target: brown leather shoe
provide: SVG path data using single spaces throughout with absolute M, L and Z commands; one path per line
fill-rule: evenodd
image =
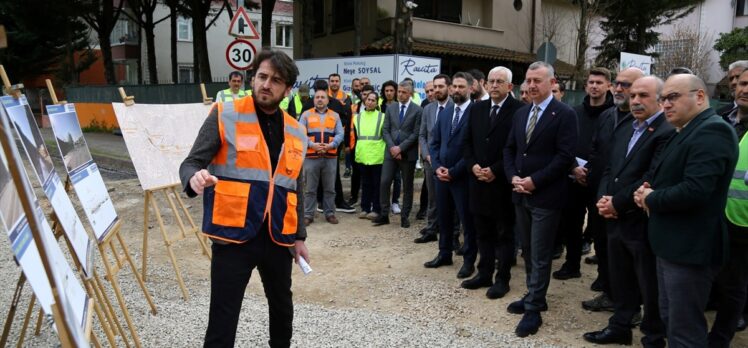
M 309 226 L 313 221 L 314 220 L 310 218 L 306 218 L 305 216 L 304 220 L 304 224 L 305 226 Z
M 326 217 L 326 221 L 331 224 L 338 224 L 339 222 L 335 215 L 330 215 Z

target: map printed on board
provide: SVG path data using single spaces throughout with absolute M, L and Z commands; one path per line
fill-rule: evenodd
M 93 161 L 75 112 L 74 104 L 48 106 L 48 112 L 54 135 L 67 172 L 91 226 L 98 241 L 103 241 L 107 234 L 118 218 L 112 202 L 97 165 Z
M 179 171 L 180 164 L 187 156 L 203 123 L 209 114 L 211 106 L 200 103 L 190 104 L 136 104 L 128 107 L 121 103 L 113 103 L 113 108 L 121 130 L 132 161 L 143 189 L 147 190 L 180 184 Z

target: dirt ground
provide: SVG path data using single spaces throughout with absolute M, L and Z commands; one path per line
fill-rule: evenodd
M 399 217 L 392 218 L 392 224 L 382 227 L 372 227 L 370 221 L 358 219 L 356 214 L 337 214 L 341 224 L 332 225 L 319 218 L 309 228 L 307 241 L 313 273 L 305 277 L 294 265 L 294 301 L 332 308 L 364 308 L 374 311 L 407 316 L 423 322 L 444 322 L 466 328 L 476 327 L 512 333 L 520 317 L 505 312 L 506 305 L 524 295 L 524 267 L 521 259 L 512 270 L 511 291 L 502 299 L 490 300 L 485 297 L 485 289 L 467 290 L 460 288 L 456 274 L 462 264 L 461 257 L 454 257 L 455 265 L 434 269 L 425 269 L 422 264 L 435 256 L 438 248 L 437 243 L 414 244 L 413 240 L 424 225 L 424 221 L 414 221 L 410 229 L 399 228 Z M 534 338 L 552 346 L 577 347 L 592 346 L 581 339 L 583 332 L 604 328 L 610 314 L 606 312 L 595 313 L 583 310 L 580 302 L 596 295 L 588 289 L 596 274 L 595 266 L 582 264 L 582 278 L 565 281 L 552 280 L 548 294 L 550 311 L 543 313 L 544 324 Z M 133 250 L 142 250 L 143 193 L 136 179 L 106 181 L 120 218 L 125 222 L 123 233 Z M 188 235 L 186 241 L 177 243 L 175 249 L 184 277 L 209 280 L 209 262 L 199 251 L 195 237 Z M 155 220 L 151 219 L 149 226 L 149 264 L 165 264 L 169 263 Z M 201 199 L 184 199 L 198 225 L 201 218 Z M 249 292 L 262 297 L 262 285 L 256 276 L 250 281 Z M 748 347 L 748 340 L 743 333 L 739 333 L 733 343 L 733 347 Z M 192 292 L 193 301 L 207 301 L 207 295 Z M 174 232 L 176 226 L 163 208 L 167 223 Z M 564 258 L 554 261 L 554 270 L 559 268 Z M 636 329 L 634 338 L 636 343 L 642 335 Z M 174 283 L 172 287 L 176 297 L 178 290 Z M 711 322 L 715 313 L 708 313 Z M 161 207 L 166 208 L 165 202 L 161 200 Z M 175 281 L 167 279 L 151 281 Z

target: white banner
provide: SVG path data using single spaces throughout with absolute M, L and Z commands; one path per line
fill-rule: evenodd
M 651 56 L 645 55 L 634 54 L 625 52 L 620 52 L 620 71 L 632 67 L 636 67 L 640 69 L 647 75 L 651 75 L 651 65 L 653 64 L 653 60 Z

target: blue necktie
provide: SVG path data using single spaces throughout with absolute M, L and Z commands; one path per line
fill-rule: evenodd
M 405 113 L 406 106 L 405 105 L 401 105 L 401 107 L 399 115 L 399 120 L 401 125 L 402 125 Z
M 460 119 L 460 115 L 461 111 L 459 107 L 455 108 L 455 114 L 453 118 L 450 131 L 450 135 L 453 135 L 458 124 Z

